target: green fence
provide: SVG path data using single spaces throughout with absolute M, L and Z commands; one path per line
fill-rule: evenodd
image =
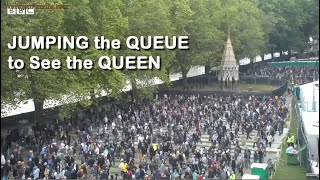
M 295 106 L 295 110 L 297 115 L 297 135 L 296 133 L 297 140 L 297 144 L 298 148 L 296 149 L 301 149 L 302 151 L 299 155 L 298 159 L 300 160 L 300 165 L 304 165 L 306 167 L 307 171 L 308 172 L 312 172 L 312 168 L 310 158 L 311 160 L 311 156 L 309 151 L 309 147 L 304 128 L 302 116 L 301 117 L 299 106 L 299 101 L 294 97 L 296 100 Z
M 271 62 L 267 63 L 270 65 L 268 66 L 275 67 L 279 67 L 294 66 L 319 66 L 319 61 L 286 61 L 282 62 Z

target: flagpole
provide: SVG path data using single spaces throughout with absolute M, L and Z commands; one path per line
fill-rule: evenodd
M 315 98 L 315 83 L 313 86 L 313 102 L 312 106 L 314 113 L 316 111 L 316 107 Z M 313 71 L 313 83 L 315 80 L 315 71 Z

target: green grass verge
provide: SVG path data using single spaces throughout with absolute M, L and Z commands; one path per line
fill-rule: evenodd
M 301 166 L 289 165 L 287 164 L 285 151 L 287 147 L 286 141 L 286 137 L 285 140 L 283 143 L 281 151 L 282 151 L 281 156 L 282 161 L 281 161 L 277 164 L 277 168 L 275 174 L 272 178 L 273 179 L 307 179 L 306 177 L 306 173 L 307 173 L 306 169 L 302 164 Z M 297 119 L 296 108 L 295 104 L 296 102 L 294 97 L 292 100 L 291 106 L 292 104 L 291 113 L 291 119 L 289 132 L 290 134 L 294 134 L 296 137 L 297 131 Z
M 249 90 L 249 88 L 253 90 L 251 91 L 271 91 L 276 89 L 278 87 L 270 85 L 256 84 L 239 84 L 239 89 L 245 90 Z
M 259 92 L 264 91 L 262 92 L 268 91 L 272 91 L 278 88 L 279 87 L 271 85 L 255 84 L 238 84 L 237 87 L 238 90 L 242 91 L 246 91 L 250 90 Z M 221 89 L 220 85 L 216 84 L 213 87 L 205 85 L 203 88 L 199 88 L 199 85 L 197 91 L 204 91 L 221 90 Z M 172 86 L 168 88 L 174 90 L 178 90 L 183 89 L 182 86 Z M 195 86 L 192 87 L 195 88 Z M 191 86 L 190 87 L 191 89 Z

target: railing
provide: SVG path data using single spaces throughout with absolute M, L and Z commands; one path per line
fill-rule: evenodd
M 169 89 L 164 89 L 158 90 L 157 94 L 161 96 L 165 94 L 174 96 L 175 95 L 183 95 L 181 94 L 188 95 L 199 95 L 197 94 L 204 96 L 212 95 L 214 94 L 218 96 L 227 96 L 231 94 L 235 95 L 239 95 L 245 98 L 253 95 L 258 97 L 269 96 L 273 97 L 276 96 L 281 96 L 286 92 L 287 86 L 285 83 L 284 85 L 283 85 L 277 89 L 272 91 L 260 91 L 262 92 L 256 91 L 237 91 L 217 90 L 212 90 L 202 91 L 204 90 L 199 91 L 196 89 L 173 89 L 167 88 Z
M 261 84 L 270 85 L 279 86 L 283 85 L 286 81 L 287 80 L 276 78 L 277 77 L 257 76 L 240 76 L 240 78 L 239 82 L 243 84 Z M 213 86 L 219 83 L 218 78 L 217 76 L 213 75 L 199 75 L 201 76 L 196 76 L 188 78 L 188 84 L 189 88 L 200 88 L 205 85 Z M 183 82 L 181 78 L 180 80 L 179 80 L 172 82 L 172 86 L 182 86 L 183 84 Z
M 251 66 L 262 64 L 267 64 L 269 62 L 275 62 L 288 61 L 290 60 L 290 56 L 286 55 L 285 55 L 281 57 L 274 57 L 274 59 L 266 59 L 266 60 L 253 63 L 244 65 L 240 65 L 239 70 L 241 72 L 245 72 L 249 69 L 253 67 Z
M 281 162 L 282 161 L 283 161 L 282 157 L 283 153 L 283 145 L 287 144 L 286 143 L 286 139 L 287 140 L 285 137 L 282 141 L 282 142 L 279 148 L 281 150 L 277 153 L 276 158 L 273 163 L 274 165 L 274 170 L 271 174 L 270 179 L 272 179 L 272 178 L 275 174 L 277 169 Z M 291 103 L 291 107 L 289 109 L 290 112 L 288 113 L 287 120 L 289 121 L 288 125 L 288 129 L 290 129 L 291 124 L 292 120 L 292 113 L 293 108 L 292 104 L 294 103 L 294 99 L 292 99 Z
M 274 165 L 274 170 L 271 174 L 270 178 L 271 180 L 273 176 L 275 176 L 276 171 L 278 166 L 279 166 L 281 161 L 283 161 L 282 156 L 283 154 L 282 147 L 285 143 L 286 142 L 286 138 L 285 137 L 281 144 L 279 148 L 280 148 L 280 150 L 278 154 L 277 152 L 276 158 L 273 163 Z
M 300 154 L 300 158 L 299 156 L 300 161 L 300 165 L 304 165 L 306 167 L 307 171 L 308 172 L 312 172 L 312 164 L 310 160 L 311 158 L 308 142 L 304 131 L 304 127 L 302 118 L 300 112 L 299 104 L 297 101 L 295 108 L 297 115 L 297 126 L 298 124 L 297 131 L 297 144 L 299 149 L 305 147 L 305 148 Z
M 296 123 L 297 125 L 297 134 L 295 135 L 297 139 L 296 143 L 298 147 L 297 149 L 301 150 L 302 147 L 304 149 L 303 150 L 299 152 L 298 157 L 300 164 L 301 165 L 305 166 L 306 170 L 308 173 L 312 173 L 312 162 L 309 160 L 313 160 L 311 155 L 310 154 L 308 142 L 304 130 L 302 119 L 300 113 L 299 104 L 297 99 L 295 95 L 292 99 L 292 104 L 291 102 L 292 107 L 290 109 L 291 113 L 289 113 L 289 120 L 291 120 L 288 125 L 289 131 L 292 124 L 292 123 Z M 286 138 L 284 138 L 280 147 L 281 150 L 274 161 L 274 165 L 275 171 L 271 173 L 271 179 L 275 174 L 276 172 L 278 167 L 283 159 L 282 160 L 283 150 L 283 146 L 286 145 Z M 292 113 L 296 113 L 296 114 L 295 118 L 293 118 Z M 314 176 L 310 178 L 314 179 Z M 295 121 L 297 122 L 292 122 Z
M 302 110 L 304 111 L 311 112 L 319 112 L 319 102 L 311 102 L 305 101 L 307 102 L 300 102 Z

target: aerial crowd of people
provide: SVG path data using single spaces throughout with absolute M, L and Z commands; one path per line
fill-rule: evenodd
M 235 179 L 236 175 L 243 176 L 245 168 L 250 168 L 250 164 L 254 162 L 267 162 L 266 155 L 266 148 L 271 147 L 275 136 L 281 135 L 289 111 L 285 97 L 274 98 L 270 97 L 217 96 L 213 94 L 208 96 L 192 95 L 158 95 L 153 99 L 144 99 L 139 101 L 129 100 L 122 102 L 113 102 L 89 109 L 85 111 L 47 123 L 35 123 L 31 127 L 23 126 L 8 130 L 3 139 L 1 153 L 1 176 L 3 180 L 10 178 L 19 179 L 192 179 L 196 180 L 209 179 Z M 249 70 L 248 74 L 282 77 L 290 79 L 293 74 L 294 81 L 301 82 L 312 81 L 311 70 L 307 68 L 279 68 L 273 69 L 260 66 Z
M 313 79 L 314 75 L 317 80 L 319 77 L 319 67 L 317 66 L 293 66 L 275 67 L 271 67 L 266 63 L 268 62 L 263 62 L 261 63 L 256 63 L 251 66 L 246 72 L 242 73 L 241 74 L 241 75 L 246 76 L 250 76 L 271 77 L 275 77 L 279 79 L 287 81 L 288 80 L 291 84 L 293 80 L 295 84 L 305 84 L 313 81 Z

